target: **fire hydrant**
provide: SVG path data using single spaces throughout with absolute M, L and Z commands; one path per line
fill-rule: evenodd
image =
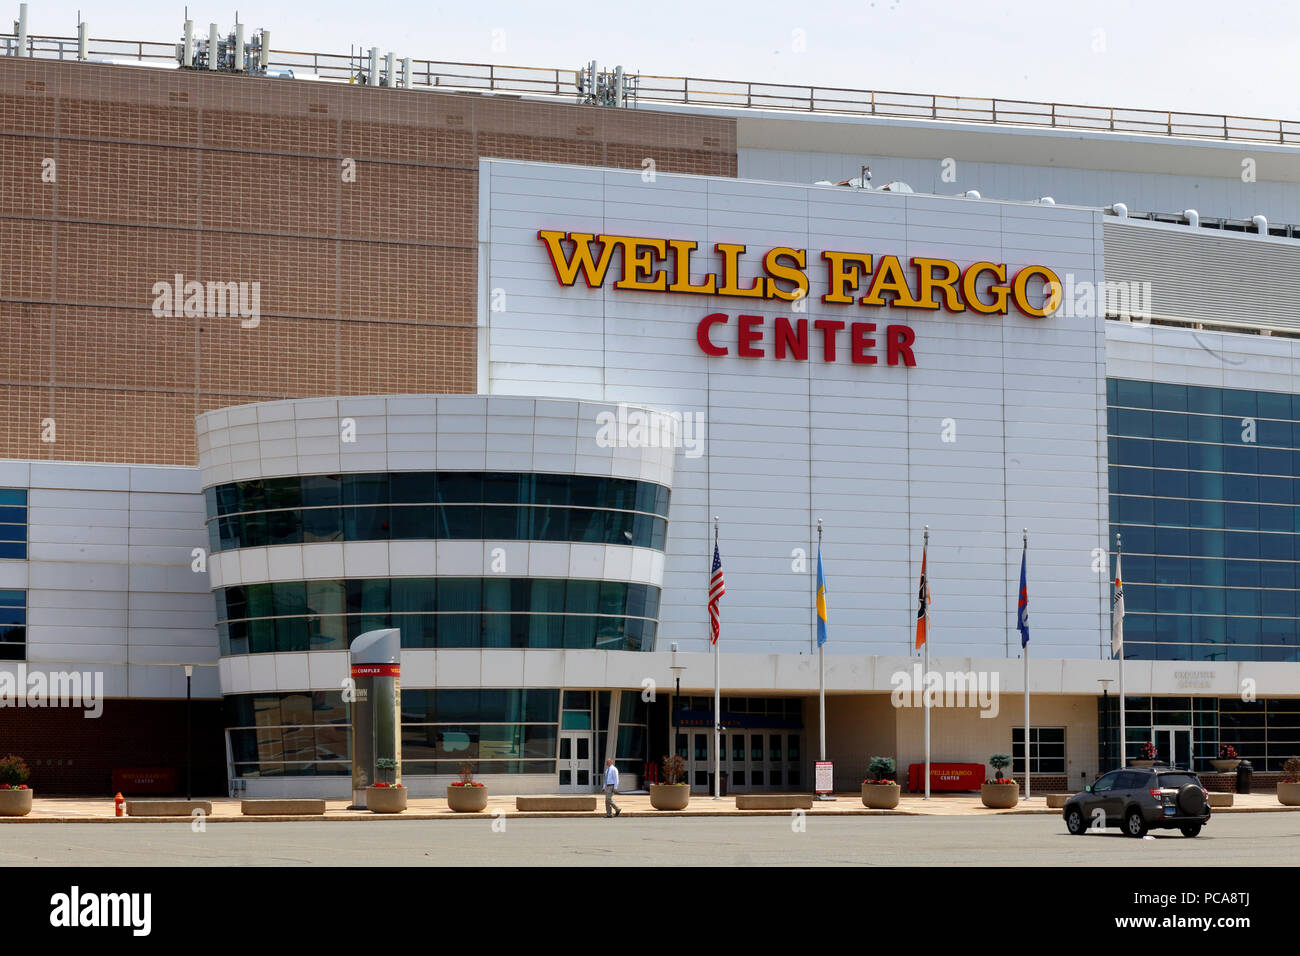
M 122 817 L 124 814 L 124 805 L 125 801 L 123 796 L 119 791 L 114 798 L 115 814 L 116 817 Z

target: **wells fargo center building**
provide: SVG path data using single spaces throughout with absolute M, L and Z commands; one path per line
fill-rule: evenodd
M 194 673 L 196 774 L 209 793 L 347 795 L 349 641 L 388 625 L 402 630 L 403 779 L 416 795 L 437 794 L 466 759 L 498 793 L 590 790 L 607 755 L 635 786 L 658 756 L 678 751 L 701 791 L 713 765 L 713 671 L 706 592 L 715 539 L 723 561 L 721 764 L 733 792 L 810 789 L 819 733 L 813 599 L 819 522 L 828 600 L 826 741 L 838 788 L 855 789 L 873 755 L 922 760 L 922 711 L 901 688 L 915 675 L 914 623 L 924 530 L 928 527 L 932 670 L 975 680 L 983 705 L 933 709 L 933 760 L 978 763 L 1003 750 L 1024 770 L 1023 663 L 1015 625 L 1023 535 L 1028 534 L 1032 770 L 1049 786 L 1074 787 L 1118 757 L 1110 588 L 1116 532 L 1124 539 L 1129 756 L 1150 739 L 1166 758 L 1202 769 L 1226 742 L 1268 773 L 1300 750 L 1300 634 L 1294 596 L 1300 516 L 1300 400 L 1294 379 L 1297 281 L 1300 186 L 1295 147 L 1160 135 L 688 106 L 596 107 L 557 100 L 380 88 L 0 57 L 4 194 L 0 225 L 16 258 L 0 279 L 9 353 L 0 498 L 4 673 L 99 672 L 106 697 L 101 718 L 71 708 L 0 707 L 4 747 L 27 756 L 44 791 L 106 793 L 112 769 L 181 765 L 186 664 Z M 157 311 L 157 282 L 259 282 L 259 318 Z M 869 164 L 890 189 L 830 185 Z M 1259 181 L 1237 180 L 1243 151 L 1259 160 Z M 58 157 L 58 182 L 40 183 L 44 157 Z M 1115 287 L 1141 297 L 1116 310 Z

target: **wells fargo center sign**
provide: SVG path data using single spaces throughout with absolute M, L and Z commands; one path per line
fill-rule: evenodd
M 744 244 L 718 243 L 713 248 L 722 266 L 696 280 L 691 260 L 701 258 L 698 243 L 690 240 L 651 238 L 542 229 L 538 232 L 560 286 L 573 287 L 581 278 L 589 288 L 601 288 L 612 278 L 612 288 L 631 292 L 709 296 L 792 303 L 791 313 L 805 312 L 814 274 L 821 276 L 821 302 L 827 305 L 930 311 L 1006 316 L 1012 307 L 1033 320 L 1047 317 L 1060 305 L 1061 283 L 1055 272 L 1043 265 L 1027 265 L 1010 276 L 1007 264 L 981 260 L 964 266 L 943 258 L 912 257 L 906 267 L 898 256 L 849 251 L 823 251 L 817 269 L 810 269 L 805 249 L 779 246 L 750 257 Z M 915 330 L 901 322 L 886 323 L 881 334 L 877 322 L 776 316 L 768 329 L 765 315 L 711 312 L 697 322 L 697 347 L 707 355 L 809 360 L 810 352 L 829 362 L 845 360 L 866 366 L 879 363 L 877 335 L 882 335 L 885 364 L 915 366 Z M 747 280 L 742 277 L 741 263 L 759 261 L 762 273 Z M 848 328 L 848 350 L 839 349 L 836 335 Z

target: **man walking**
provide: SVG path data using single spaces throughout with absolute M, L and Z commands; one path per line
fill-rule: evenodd
M 621 815 L 621 808 L 614 804 L 613 796 L 618 784 L 619 775 L 612 759 L 607 757 L 604 783 L 605 801 L 605 813 L 606 817 Z

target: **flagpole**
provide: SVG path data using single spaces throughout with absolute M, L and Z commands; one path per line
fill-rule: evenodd
M 714 800 L 721 800 L 720 789 L 721 785 L 720 766 L 720 736 L 721 722 L 720 699 L 720 662 L 721 644 L 718 640 L 713 643 L 715 665 L 714 669 L 715 683 L 714 706 L 715 727 L 714 744 Z M 718 547 L 718 516 L 714 515 L 715 553 Z
M 1031 796 L 1031 764 L 1030 699 L 1028 653 L 1028 638 L 1022 638 L 1022 652 L 1024 667 L 1024 715 L 1025 731 L 1024 741 L 1025 797 L 1027 801 Z M 1022 569 L 1026 568 L 1027 554 L 1027 528 L 1022 528 L 1022 535 L 1023 550 L 1022 555 Z
M 1119 660 L 1119 681 L 1120 737 L 1119 747 L 1120 753 L 1120 768 L 1127 767 L 1125 686 L 1124 645 L 1122 633 L 1122 616 L 1119 623 L 1120 633 Z M 1122 587 L 1120 556 L 1122 547 L 1121 534 L 1116 531 L 1117 579 Z
M 928 587 L 928 577 L 925 588 L 926 616 L 926 630 L 924 646 L 924 657 L 922 691 L 924 715 L 925 785 L 925 799 L 930 800 L 931 778 L 931 737 L 930 704 L 928 689 L 930 666 L 930 651 L 931 635 Z M 923 566 L 928 546 L 929 526 L 925 524 L 923 540 Z
M 817 597 L 814 604 L 815 632 L 818 648 L 819 680 L 819 717 L 820 761 L 826 762 L 825 668 L 823 633 L 827 625 L 822 615 L 825 601 L 824 588 L 824 573 L 821 560 L 821 548 L 823 532 L 823 521 L 818 517 L 818 551 Z M 817 793 L 817 800 L 833 801 L 836 799 L 832 793 Z
M 819 673 L 819 713 L 820 761 L 826 761 L 825 701 L 824 645 L 818 641 Z M 818 540 L 818 552 L 819 570 L 823 530 L 823 519 L 817 518 Z M 814 612 L 817 616 L 817 607 L 815 603 Z

